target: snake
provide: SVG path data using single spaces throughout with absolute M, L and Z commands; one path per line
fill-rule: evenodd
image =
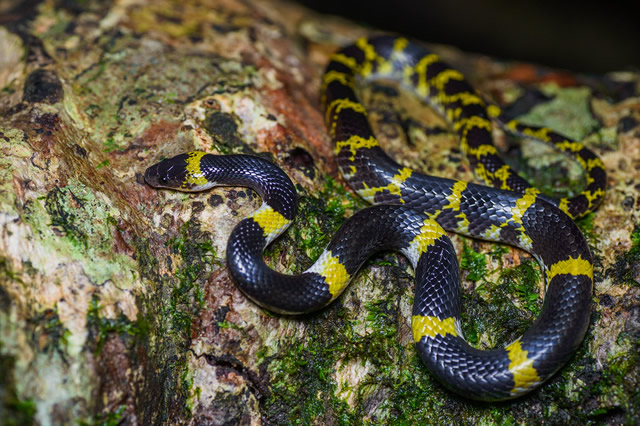
M 390 34 L 362 38 L 332 54 L 322 79 L 321 101 L 328 132 L 335 145 L 335 157 L 342 177 L 357 194 L 373 205 L 357 212 L 342 225 L 314 264 L 301 274 L 287 275 L 271 269 L 263 259 L 263 250 L 289 227 L 299 208 L 296 188 L 285 172 L 264 157 L 240 154 L 217 155 L 200 151 L 186 152 L 148 167 L 143 178 L 151 187 L 185 191 L 202 191 L 218 185 L 250 187 L 262 198 L 262 205 L 236 225 L 227 241 L 226 260 L 231 278 L 247 297 L 265 309 L 282 314 L 302 314 L 319 310 L 338 298 L 365 261 L 374 253 L 393 249 L 406 257 L 415 270 L 415 291 L 411 319 L 411 329 L 417 353 L 432 375 L 447 388 L 467 398 L 490 401 L 518 398 L 541 385 L 565 364 L 581 344 L 589 324 L 593 283 L 593 262 L 589 247 L 574 219 L 596 209 L 605 194 L 606 174 L 603 161 L 585 146 L 546 127 L 531 126 L 506 118 L 499 106 L 486 102 L 472 87 L 462 74 L 419 43 Z M 527 251 L 540 263 L 546 283 L 543 305 L 536 320 L 520 337 L 503 347 L 481 351 L 467 343 L 462 332 L 460 275 L 456 252 L 445 230 L 475 238 L 509 244 Z M 372 129 L 366 109 L 359 97 L 359 87 L 379 79 L 394 80 L 440 114 L 457 136 L 472 169 L 489 186 L 424 174 L 399 164 L 384 152 Z M 494 123 L 512 134 L 544 141 L 577 161 L 585 171 L 586 183 L 584 190 L 572 197 L 557 199 L 542 194 L 503 162 L 491 138 Z

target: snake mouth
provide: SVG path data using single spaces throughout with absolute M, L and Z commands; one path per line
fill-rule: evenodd
M 144 179 L 147 184 L 155 188 L 156 188 L 160 187 L 160 178 L 158 174 L 158 164 L 152 166 L 147 168 L 144 175 Z

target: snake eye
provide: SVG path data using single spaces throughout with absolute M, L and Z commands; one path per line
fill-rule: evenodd
M 169 183 L 168 182 L 168 178 L 165 176 L 160 177 L 160 183 L 165 184 Z

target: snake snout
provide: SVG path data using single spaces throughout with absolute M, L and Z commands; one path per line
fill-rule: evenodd
M 158 164 L 156 164 L 152 166 L 147 168 L 144 175 L 144 179 L 147 184 L 151 186 L 156 188 L 161 186 L 160 179 L 160 177 L 158 173 Z

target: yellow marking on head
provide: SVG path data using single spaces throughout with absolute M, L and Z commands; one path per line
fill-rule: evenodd
M 377 139 L 373 136 L 371 136 L 367 139 L 365 139 L 360 136 L 356 135 L 351 135 L 348 140 L 344 141 L 340 141 L 336 142 L 335 153 L 337 154 L 344 148 L 348 148 L 352 155 L 349 160 L 354 161 L 357 150 L 363 148 L 370 148 L 374 147 L 379 146 Z
M 279 235 L 291 222 L 271 207 L 265 204 L 248 217 L 252 218 L 262 229 L 264 235 L 268 242 L 269 242 Z
M 323 276 L 329 287 L 328 291 L 330 292 L 333 300 L 339 296 L 347 285 L 351 278 L 346 269 L 340 262 L 337 256 L 332 255 L 331 251 L 325 251 L 309 271 L 317 272 L 319 275 Z
M 414 315 L 412 318 L 412 330 L 414 342 L 419 342 L 424 337 L 428 337 L 445 336 L 449 334 L 455 337 L 459 335 L 458 330 L 459 327 L 456 318 L 450 317 L 442 320 L 434 316 L 428 316 Z
M 592 281 L 593 277 L 593 265 L 587 260 L 581 258 L 579 255 L 578 258 L 569 257 L 569 259 L 557 262 L 554 264 L 549 266 L 547 273 L 547 278 L 548 282 L 557 275 L 567 274 L 572 275 L 587 275 Z
M 528 358 L 528 352 L 522 349 L 520 340 L 516 340 L 505 348 L 508 353 L 509 361 L 510 359 L 509 370 L 513 374 L 514 386 L 511 392 L 513 394 L 518 394 L 536 385 L 542 381 L 533 365 L 533 360 Z
M 490 118 L 496 118 L 500 116 L 502 112 L 501 109 L 501 108 L 494 104 L 487 106 L 487 112 Z
M 188 153 L 188 157 L 186 160 L 186 167 L 187 173 L 184 181 L 182 185 L 183 189 L 193 185 L 200 186 L 209 183 L 201 170 L 200 165 L 201 160 L 204 155 L 206 155 L 206 152 L 197 151 L 193 151 Z

